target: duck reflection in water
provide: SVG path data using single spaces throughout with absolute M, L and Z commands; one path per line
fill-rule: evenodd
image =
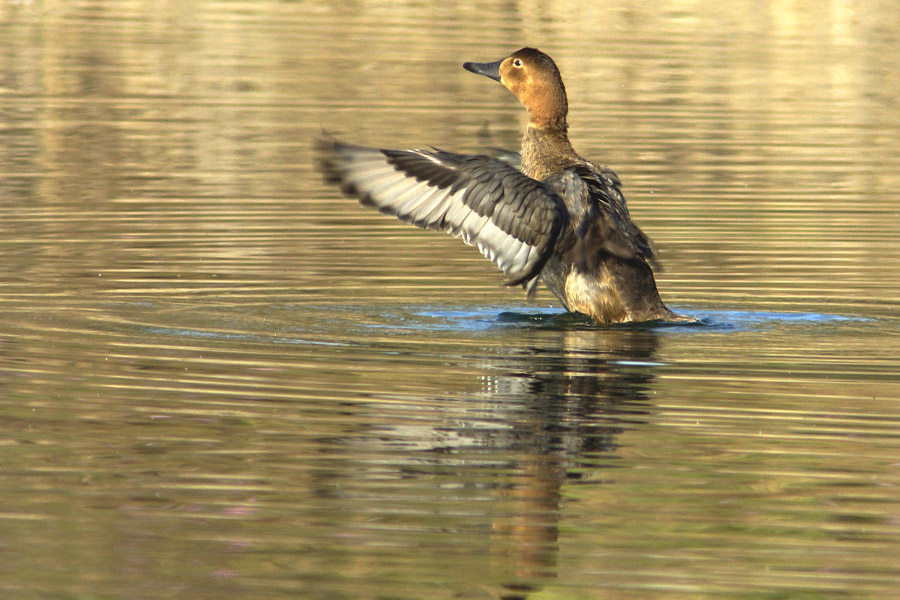
M 659 333 L 651 328 L 581 328 L 542 331 L 537 345 L 510 347 L 499 354 L 460 359 L 465 370 L 485 373 L 479 390 L 450 399 L 387 396 L 383 404 L 376 399 L 352 419 L 366 424 L 367 431 L 345 441 L 354 447 L 346 455 L 391 456 L 397 481 L 407 481 L 416 498 L 428 493 L 419 486 L 435 486 L 434 514 L 467 515 L 464 527 L 449 517 L 443 524 L 447 531 L 471 531 L 473 518 L 490 525 L 489 544 L 491 561 L 488 580 L 477 583 L 493 587 L 497 598 L 524 598 L 556 579 L 559 529 L 564 485 L 602 485 L 609 459 L 617 450 L 617 438 L 624 430 L 642 426 L 642 417 L 651 410 L 646 398 L 654 376 L 654 360 Z M 398 422 L 396 410 L 405 405 L 416 417 Z M 368 468 L 358 462 L 348 477 L 359 478 Z M 381 481 L 386 477 L 382 461 L 375 476 Z M 470 564 L 474 575 L 483 565 Z M 434 407 L 433 417 L 427 418 L 427 407 Z M 325 489 L 333 489 L 335 484 L 323 481 Z M 392 503 L 392 511 L 403 510 Z
M 533 348 L 498 359 L 495 369 L 507 373 L 494 376 L 486 384 L 485 399 L 504 413 L 503 422 L 509 427 L 481 437 L 482 444 L 503 449 L 515 458 L 515 468 L 509 469 L 510 480 L 495 489 L 495 494 L 513 502 L 515 507 L 509 514 L 496 516 L 493 525 L 496 575 L 506 577 L 499 582 L 507 590 L 499 596 L 505 599 L 524 598 L 556 577 L 557 540 L 563 486 L 575 484 L 584 478 L 586 483 L 598 484 L 598 464 L 616 452 L 618 435 L 628 428 L 638 426 L 650 409 L 646 402 L 646 393 L 653 378 L 652 366 L 658 342 L 657 333 L 651 329 L 573 330 L 563 332 L 559 351 Z
M 612 170 L 584 159 L 573 148 L 567 136 L 567 96 L 559 70 L 550 56 L 533 48 L 522 48 L 508 57 L 491 63 L 465 63 L 463 68 L 503 83 L 524 105 L 530 117 L 521 145 L 521 171 L 500 159 L 485 156 L 457 154 L 438 150 L 385 150 L 352 145 L 325 139 L 320 144 L 321 165 L 328 181 L 339 185 L 346 194 L 359 198 L 361 203 L 423 228 L 448 232 L 475 246 L 507 275 L 507 285 L 523 285 L 530 297 L 541 279 L 567 310 L 584 314 L 601 324 L 646 321 L 691 321 L 667 309 L 659 295 L 651 266 L 657 255 L 650 238 L 631 220 L 618 177 Z

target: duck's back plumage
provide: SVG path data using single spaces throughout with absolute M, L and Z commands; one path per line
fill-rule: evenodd
M 569 223 L 558 244 L 554 255 L 542 271 L 541 278 L 550 291 L 556 295 L 567 309 L 587 314 L 599 322 L 643 321 L 656 319 L 675 320 L 677 316 L 666 308 L 659 297 L 652 271 L 648 263 L 656 260 L 655 246 L 647 235 L 632 222 L 615 173 L 606 168 L 585 161 L 561 172 L 549 176 L 544 181 L 562 197 L 569 213 Z
M 652 242 L 631 220 L 615 174 L 606 168 L 602 170 L 594 165 L 586 163 L 549 176 L 544 182 L 557 192 L 565 203 L 570 217 L 570 223 L 560 250 L 567 250 L 573 247 L 578 248 L 573 257 L 578 268 L 587 269 L 594 268 L 604 252 L 625 259 L 654 260 L 656 255 Z

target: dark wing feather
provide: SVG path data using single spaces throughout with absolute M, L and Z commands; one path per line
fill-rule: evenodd
M 331 140 L 320 142 L 321 165 L 328 181 L 340 184 L 345 193 L 359 198 L 360 202 L 422 228 L 447 232 L 475 246 L 507 275 L 510 286 L 536 278 L 568 223 L 568 214 L 562 201 L 552 189 L 499 160 L 485 156 L 456 154 L 437 150 L 385 150 L 351 145 Z
M 572 260 L 579 269 L 592 270 L 598 265 L 604 252 L 625 259 L 636 259 L 655 262 L 656 252 L 652 241 L 632 222 L 617 176 L 607 168 L 588 163 L 576 166 L 551 176 L 544 181 L 568 202 L 572 220 L 570 234 L 562 245 L 566 252 L 573 252 Z

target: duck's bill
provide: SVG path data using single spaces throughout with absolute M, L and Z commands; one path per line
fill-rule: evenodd
M 495 62 L 485 63 L 467 62 L 463 64 L 463 68 L 471 72 L 485 76 L 500 82 L 501 78 L 499 69 L 504 59 L 502 59 Z

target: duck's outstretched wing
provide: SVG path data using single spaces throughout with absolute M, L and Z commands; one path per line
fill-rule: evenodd
M 528 282 L 538 276 L 568 223 L 568 212 L 556 192 L 502 161 L 485 156 L 457 154 L 436 150 L 385 150 L 352 145 L 326 139 L 319 142 L 321 166 L 328 181 L 340 184 L 344 193 L 359 198 L 360 202 L 422 228 L 448 232 L 475 246 L 508 276 L 507 285 L 513 285 Z

